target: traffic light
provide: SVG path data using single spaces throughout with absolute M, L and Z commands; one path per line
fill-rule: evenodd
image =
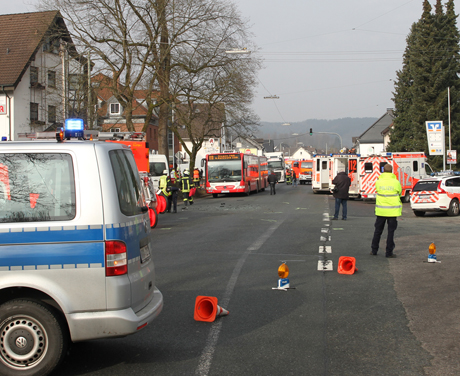
M 313 132 L 311 127 L 310 130 L 310 136 L 312 136 Z

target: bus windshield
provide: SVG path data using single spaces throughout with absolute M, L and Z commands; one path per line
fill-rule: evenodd
M 233 181 L 240 181 L 242 178 L 242 173 L 241 168 L 242 164 L 241 160 L 223 160 L 218 161 L 208 161 L 208 182 Z
M 282 161 L 270 161 L 270 160 L 266 163 L 268 163 L 268 168 L 271 169 L 283 169 L 284 167 Z

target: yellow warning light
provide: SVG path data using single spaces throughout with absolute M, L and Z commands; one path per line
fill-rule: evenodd
M 278 273 L 279 277 L 283 279 L 288 277 L 289 273 L 289 269 L 287 265 L 284 263 L 280 265 L 278 269 Z
M 436 247 L 434 243 L 431 243 L 429 247 L 429 253 L 433 255 L 434 254 L 436 253 Z

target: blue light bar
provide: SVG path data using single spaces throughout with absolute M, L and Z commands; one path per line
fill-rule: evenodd
M 84 136 L 84 123 L 83 119 L 76 118 L 73 118 L 65 120 L 64 135 L 65 138 L 83 138 Z

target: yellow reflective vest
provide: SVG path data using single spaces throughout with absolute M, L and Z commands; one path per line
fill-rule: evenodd
M 376 195 L 375 215 L 386 217 L 397 217 L 402 215 L 402 203 L 400 198 L 402 190 L 400 182 L 397 179 L 395 174 L 388 172 L 386 172 L 381 174 L 375 184 L 377 196 Z
M 168 182 L 168 178 L 166 175 L 162 175 L 159 180 L 159 188 L 165 196 L 170 196 L 171 194 L 172 193 L 167 191 Z

